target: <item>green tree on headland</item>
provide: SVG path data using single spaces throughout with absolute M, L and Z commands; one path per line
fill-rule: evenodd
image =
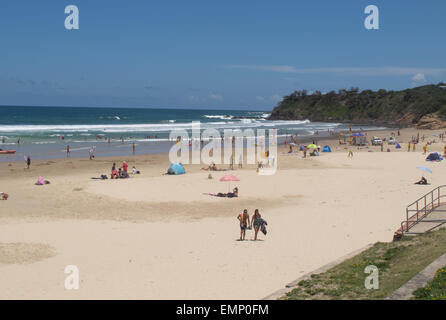
M 437 85 L 427 85 L 399 91 L 389 91 L 382 89 L 376 91 L 368 90 L 360 91 L 356 86 L 349 89 L 340 89 L 337 93 L 333 90 L 323 95 L 319 90 L 310 94 L 305 90 L 298 90 L 287 96 L 275 107 L 270 117 L 273 120 L 303 120 L 308 119 L 312 121 L 331 121 L 365 123 L 395 124 L 405 126 L 417 124 L 423 116 L 430 115 L 439 119 L 446 121 L 446 90 L 444 82 Z

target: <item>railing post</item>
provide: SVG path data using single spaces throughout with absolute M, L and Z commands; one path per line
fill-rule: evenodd
M 409 222 L 409 218 L 408 207 L 406 207 L 406 232 L 408 232 Z
M 434 196 L 433 195 L 434 191 L 432 191 L 431 196 L 431 201 L 432 211 L 434 208 Z
M 441 187 L 438 187 L 438 206 L 442 205 L 441 204 L 440 197 L 440 191 Z
M 419 207 L 418 200 L 416 203 L 416 211 L 417 221 L 418 221 Z
M 425 216 L 427 213 L 427 203 L 426 196 L 428 195 L 425 195 L 424 198 L 424 206 Z

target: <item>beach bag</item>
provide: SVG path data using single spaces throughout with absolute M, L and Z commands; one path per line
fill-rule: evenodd
M 267 235 L 267 231 L 266 227 L 267 223 L 266 221 L 262 219 L 261 226 L 261 232 L 265 235 Z

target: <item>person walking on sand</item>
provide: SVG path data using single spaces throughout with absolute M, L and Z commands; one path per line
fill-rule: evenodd
M 426 154 L 427 152 L 427 145 L 426 143 L 423 147 L 423 154 Z
M 250 224 L 250 220 L 249 216 L 248 211 L 247 209 L 243 209 L 245 210 L 239 214 L 237 218 L 239 220 L 240 224 L 241 233 L 240 234 L 240 241 L 241 241 L 245 240 L 245 236 L 246 230 Z
M 29 156 L 28 155 L 25 159 L 27 167 L 27 169 L 30 169 L 31 161 L 31 157 Z
M 132 146 L 133 150 L 133 154 L 135 154 L 135 149 L 136 147 L 134 142 Z
M 352 149 L 349 149 L 348 156 L 348 158 L 352 158 L 353 157 L 353 153 Z
M 94 156 L 94 148 L 90 148 L 89 153 L 89 160 L 93 160 Z
M 408 152 L 410 152 L 411 143 L 409 141 L 408 144 Z
M 71 146 L 67 145 L 66 154 L 67 152 L 67 158 L 70 157 L 70 147 Z
M 255 209 L 255 212 L 253 216 L 252 215 L 251 224 L 251 228 L 254 227 L 255 234 L 254 237 L 254 241 L 258 240 L 257 239 L 258 232 L 261 226 L 262 219 L 258 209 Z
M 416 143 L 413 143 L 413 152 L 417 151 L 416 150 Z

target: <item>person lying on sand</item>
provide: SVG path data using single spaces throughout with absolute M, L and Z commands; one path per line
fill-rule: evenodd
M 227 197 L 229 198 L 238 197 L 238 189 L 237 187 L 233 189 L 233 192 L 225 193 L 216 193 L 218 194 L 210 193 L 205 193 L 203 194 L 213 196 L 220 197 Z
M 200 170 L 211 171 L 217 171 L 217 167 L 216 167 L 215 163 L 213 163 L 207 167 L 200 168 L 202 169 Z
M 201 168 L 201 170 L 210 171 L 229 171 L 226 169 L 218 169 L 215 164 L 215 163 L 210 164 L 212 165 L 208 165 L 210 166 L 206 168 L 206 167 Z
M 423 175 L 420 180 L 414 184 L 424 185 L 427 185 L 428 184 L 427 180 Z
M 238 188 L 236 187 L 234 188 L 232 193 L 230 192 L 226 194 L 227 193 L 220 193 L 216 194 L 216 196 L 221 197 L 227 197 L 229 198 L 238 197 Z

